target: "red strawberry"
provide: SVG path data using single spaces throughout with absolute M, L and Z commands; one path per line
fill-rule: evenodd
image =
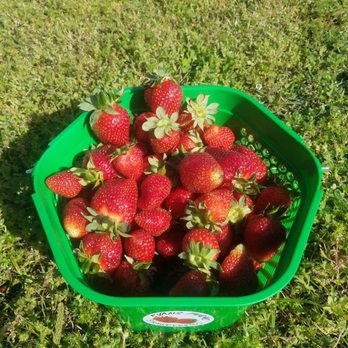
M 134 123 L 136 137 L 138 140 L 146 143 L 149 142 L 149 132 L 143 130 L 142 127 L 143 123 L 147 121 L 148 118 L 156 116 L 155 113 L 149 112 L 145 112 L 136 117 Z
M 240 199 L 244 197 L 245 201 L 245 205 L 249 207 L 252 211 L 254 207 L 254 203 L 253 201 L 248 195 L 244 194 L 234 191 L 233 194 L 235 200 L 240 201 Z
M 185 231 L 181 229 L 174 228 L 164 233 L 159 237 L 157 238 L 156 245 L 156 249 L 159 254 L 165 258 L 170 258 L 178 255 L 182 250 L 182 240 L 184 236 L 185 232 Z
M 171 131 L 169 135 L 165 134 L 162 138 L 158 139 L 152 136 L 150 140 L 152 148 L 155 153 L 160 154 L 169 152 L 173 152 L 178 145 L 178 144 L 180 140 L 180 133 L 177 131 Z
M 81 265 L 82 270 L 86 273 L 94 274 L 103 271 L 110 274 L 119 266 L 122 256 L 122 244 L 120 236 L 113 240 L 110 233 L 96 233 L 92 232 L 85 235 L 82 240 L 82 246 L 78 253 L 78 255 Z
M 126 254 L 130 257 L 136 261 L 143 262 L 151 262 L 155 254 L 155 242 L 154 238 L 150 233 L 146 231 L 141 229 L 136 229 L 138 230 L 134 230 L 130 233 L 130 237 L 124 239 L 124 249 Z
M 142 176 L 144 163 L 143 158 L 143 152 L 137 144 L 132 144 L 128 145 L 125 145 L 120 148 L 118 148 L 113 152 L 112 157 L 112 166 L 116 169 L 118 173 L 127 178 L 132 178 L 130 179 L 138 180 Z
M 186 111 L 184 111 L 179 113 L 178 122 L 182 131 L 188 131 L 194 129 L 193 123 L 194 123 L 192 116 L 193 115 Z
M 91 203 L 91 208 L 99 214 L 109 218 L 109 222 L 111 227 L 116 223 L 124 223 L 129 224 L 132 222 L 136 212 L 137 207 L 138 191 L 136 182 L 132 179 L 115 178 L 107 181 L 99 188 L 93 197 Z
M 189 201 L 192 197 L 193 193 L 189 191 L 180 186 L 178 186 L 172 190 L 167 198 L 166 197 L 165 204 L 166 208 L 170 211 L 175 219 L 182 217 L 185 213 L 185 209 Z
M 219 278 L 222 290 L 231 295 L 247 295 L 252 293 L 256 291 L 258 287 L 258 280 L 255 273 L 252 259 L 247 255 L 245 247 L 241 244 L 236 246 L 224 260 L 221 265 L 222 270 L 219 274 Z
M 264 263 L 259 262 L 255 260 L 253 260 L 253 262 L 254 270 L 257 271 L 261 268 L 263 267 Z
M 97 91 L 95 94 L 88 98 L 86 98 L 86 102 L 79 105 L 80 109 L 87 111 L 93 111 L 90 117 L 90 127 L 101 142 L 112 144 L 119 147 L 129 142 L 130 118 L 127 110 L 117 104 L 120 95 L 113 92 L 109 92 Z
M 191 230 L 187 232 L 183 239 L 182 244 L 182 248 L 183 252 L 178 256 L 185 261 L 186 265 L 191 268 L 196 269 L 202 272 L 209 274 L 211 268 L 218 268 L 219 266 L 216 261 L 219 256 L 220 252 L 219 246 L 218 242 L 213 234 L 208 230 L 204 228 L 197 228 Z
M 89 232 L 87 232 L 86 227 L 89 221 L 82 215 L 88 215 L 87 206 L 87 202 L 82 198 L 74 198 L 69 201 L 64 208 L 63 213 L 63 225 L 65 230 L 71 238 L 80 238 Z
M 169 293 L 170 296 L 190 296 L 199 297 L 210 296 L 211 289 L 207 280 L 207 275 L 203 273 L 196 270 L 192 270 L 185 273 L 177 282 L 171 289 Z
M 143 157 L 144 157 L 149 154 L 149 150 L 147 146 L 147 144 L 139 142 L 137 142 L 136 145 L 138 148 L 142 153 Z
M 180 139 L 179 125 L 177 122 L 178 114 L 176 113 L 171 114 L 171 116 L 167 115 L 162 107 L 158 107 L 156 111 L 156 116 L 150 117 L 143 123 L 142 128 L 145 131 L 149 132 L 149 137 L 152 149 L 155 153 L 160 154 L 168 152 L 174 151 L 178 144 Z
M 259 261 L 267 261 L 273 257 L 285 240 L 286 236 L 286 228 L 277 220 L 273 220 L 267 217 L 259 216 L 254 216 L 247 220 L 244 231 L 244 243 L 250 256 Z
M 204 227 L 214 232 L 220 232 L 222 226 L 229 222 L 235 223 L 243 219 L 246 215 L 250 213 L 251 209 L 246 205 L 245 198 L 243 198 L 238 201 L 234 198 L 234 194 L 230 191 L 226 189 L 217 189 L 201 195 L 195 199 L 194 204 L 190 203 L 186 210 L 186 215 L 183 219 L 187 221 L 186 228 L 200 227 Z
M 219 259 L 224 258 L 231 249 L 232 245 L 234 242 L 234 236 L 233 231 L 229 224 L 225 224 L 227 225 L 220 226 L 221 231 L 220 232 L 216 232 L 215 231 L 214 236 L 218 242 L 220 251 L 220 254 Z
M 226 150 L 230 150 L 233 146 L 233 145 L 235 138 L 234 134 L 230 128 L 223 126 L 222 126 L 213 125 L 208 128 L 204 130 L 203 137 L 205 144 L 208 146 L 216 148 L 220 148 Z
M 192 192 L 203 193 L 208 192 L 218 187 L 222 183 L 223 179 L 223 171 L 221 167 L 218 163 L 212 156 L 207 153 L 191 153 L 181 161 L 179 167 L 179 173 L 181 182 L 184 187 L 188 190 Z
M 257 214 L 271 213 L 273 215 L 282 216 L 289 208 L 291 204 L 291 199 L 289 193 L 284 189 L 280 187 L 274 186 L 270 186 L 262 190 L 255 203 L 255 208 L 254 213 Z
M 204 209 L 206 212 L 208 220 L 218 223 L 223 223 L 227 220 L 229 212 L 233 198 L 233 194 L 231 191 L 224 189 L 216 189 L 212 191 L 201 195 L 194 200 L 197 207 L 201 204 L 204 205 Z
M 256 182 L 259 183 L 263 183 L 267 178 L 267 168 L 265 164 L 263 163 L 261 158 L 254 152 L 246 147 L 242 145 L 237 145 L 233 147 L 233 151 L 239 152 L 245 156 L 249 162 L 249 173 L 256 174 Z
M 171 183 L 169 178 L 160 174 L 156 173 L 152 174 L 146 176 L 144 180 L 142 181 L 140 191 L 140 197 L 138 201 L 138 205 L 139 209 L 145 210 L 149 210 L 160 207 L 163 202 L 169 194 L 171 189 Z
M 47 178 L 45 182 L 49 189 L 55 193 L 67 198 L 72 198 L 77 196 L 81 191 L 83 187 L 78 176 L 74 174 L 70 171 L 64 171 L 54 174 Z
M 112 276 L 115 286 L 115 291 L 117 295 L 126 296 L 143 296 L 147 294 L 150 288 L 150 282 L 149 278 L 145 272 L 136 270 L 133 267 L 127 260 L 123 260 L 118 267 L 114 272 Z
M 160 236 L 164 232 L 169 229 L 171 222 L 171 218 L 172 220 L 171 214 L 167 211 L 161 208 L 156 208 L 152 210 L 145 210 L 141 211 L 136 214 L 134 219 L 138 226 L 143 229 L 150 233 L 151 235 L 156 236 Z
M 104 145 L 94 149 L 85 155 L 82 162 L 82 168 L 74 168 L 74 173 L 79 175 L 81 177 L 88 183 L 94 183 L 96 187 L 104 180 L 108 180 L 115 177 L 117 173 L 111 163 L 110 155 L 113 151 L 114 147 L 110 145 Z
M 145 89 L 144 96 L 146 102 L 152 112 L 156 112 L 158 107 L 163 107 L 166 113 L 171 114 L 175 112 L 179 112 L 182 103 L 183 95 L 180 85 L 176 83 L 162 71 L 157 71 L 148 77 L 148 83 Z
M 192 130 L 188 132 L 181 132 L 180 137 L 180 139 L 177 147 L 180 151 L 184 153 L 191 152 L 197 152 L 202 150 L 204 145 L 197 131 L 193 130 Z
M 260 158 L 252 151 L 244 147 L 242 151 L 239 150 L 241 146 L 237 145 L 233 147 L 233 149 L 223 156 L 219 161 L 219 163 L 223 169 L 224 173 L 224 181 L 223 186 L 230 189 L 232 186 L 239 191 L 249 194 L 254 195 L 259 192 L 259 186 L 256 184 L 263 182 L 267 176 L 267 168 Z
M 189 98 L 187 98 L 187 111 L 191 116 L 193 120 L 193 127 L 199 129 L 204 130 L 208 126 L 212 125 L 215 120 L 214 114 L 218 113 L 218 108 L 219 104 L 215 103 L 208 105 L 208 101 L 209 97 L 203 94 L 197 95 L 196 102 Z
M 225 157 L 226 155 L 230 153 L 231 152 L 220 148 L 211 147 L 207 147 L 206 152 L 210 154 L 213 157 L 220 163 L 221 159 Z

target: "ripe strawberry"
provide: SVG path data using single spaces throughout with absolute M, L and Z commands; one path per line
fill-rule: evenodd
M 214 233 L 214 236 L 218 242 L 220 251 L 220 254 L 219 259 L 221 259 L 225 257 L 231 249 L 232 245 L 234 242 L 234 234 L 232 229 L 230 225 L 228 224 L 220 226 L 221 231 L 217 232 Z
M 192 130 L 188 132 L 181 132 L 180 135 L 180 139 L 177 147 L 182 153 L 203 151 L 202 150 L 204 146 L 204 145 L 201 138 L 197 131 L 193 130 Z
M 161 208 L 156 208 L 151 210 L 144 210 L 137 213 L 134 218 L 135 221 L 139 227 L 145 230 L 155 237 L 159 236 L 163 233 L 168 230 L 171 224 L 172 217 L 169 212 Z
M 238 202 L 234 197 L 234 194 L 230 191 L 226 189 L 216 189 L 212 191 L 201 195 L 196 198 L 194 202 L 189 204 L 186 210 L 186 215 L 183 219 L 187 221 L 186 228 L 203 227 L 215 232 L 221 232 L 221 228 L 229 222 L 235 223 L 243 219 L 243 218 L 252 211 L 246 204 L 245 198 L 241 198 Z
M 244 243 L 250 256 L 259 261 L 267 261 L 273 257 L 285 240 L 286 236 L 286 228 L 277 220 L 273 220 L 267 217 L 257 215 L 247 219 L 244 231 Z
M 192 116 L 193 115 L 186 111 L 184 111 L 179 113 L 178 122 L 182 131 L 188 131 L 194 129 L 193 123 L 194 123 Z
M 103 145 L 93 149 L 86 154 L 83 158 L 82 163 L 82 168 L 73 168 L 71 169 L 74 173 L 78 175 L 88 184 L 93 183 L 95 187 L 100 185 L 104 180 L 108 180 L 115 177 L 117 173 L 111 163 L 110 155 L 114 148 L 112 145 Z
M 218 113 L 218 108 L 219 104 L 215 103 L 208 105 L 208 101 L 209 97 L 203 94 L 197 95 L 196 102 L 189 98 L 186 98 L 187 104 L 187 111 L 191 116 L 193 120 L 193 127 L 199 129 L 204 130 L 208 126 L 212 125 L 215 120 L 214 114 Z
M 127 110 L 117 104 L 117 103 L 121 95 L 113 92 L 106 92 L 98 90 L 95 94 L 85 99 L 87 100 L 79 105 L 81 110 L 88 111 L 93 111 L 90 117 L 90 127 L 101 142 L 112 144 L 119 147 L 129 142 L 130 118 Z
M 182 217 L 185 213 L 185 210 L 187 205 L 189 201 L 192 197 L 193 193 L 180 186 L 178 186 L 172 190 L 167 198 L 166 197 L 165 204 L 166 208 L 169 210 L 175 219 Z
M 58 173 L 54 174 L 47 178 L 45 182 L 49 189 L 55 193 L 67 198 L 72 198 L 77 196 L 82 190 L 83 186 L 80 182 L 80 178 L 76 175 L 69 171 L 63 171 Z
M 207 219 L 214 222 L 219 223 L 223 223 L 227 220 L 233 198 L 233 193 L 226 189 L 217 189 L 201 195 L 195 199 L 196 206 L 202 205 L 205 211 Z
M 137 270 L 127 260 L 123 260 L 118 267 L 114 272 L 112 276 L 115 286 L 115 294 L 123 296 L 143 296 L 147 294 L 150 288 L 150 282 L 149 278 L 145 272 Z
M 267 168 L 265 164 L 263 163 L 261 158 L 254 152 L 246 147 L 242 145 L 237 145 L 233 147 L 233 150 L 242 154 L 246 157 L 249 162 L 249 172 L 253 174 L 255 173 L 256 175 L 256 182 L 259 183 L 263 183 L 267 178 Z
M 87 168 L 89 167 L 88 163 L 92 164 L 93 168 L 97 169 L 103 173 L 103 179 L 108 180 L 116 176 L 116 171 L 112 165 L 109 155 L 114 151 L 114 147 L 110 145 L 105 145 L 98 147 L 86 154 L 83 158 L 82 163 L 82 167 Z
M 224 173 L 223 187 L 229 188 L 233 188 L 239 191 L 247 194 L 254 195 L 259 192 L 259 187 L 258 183 L 262 183 L 267 177 L 267 168 L 260 158 L 252 151 L 244 147 L 241 151 L 240 145 L 235 145 L 233 149 L 226 154 L 218 161 L 223 169 Z
M 184 187 L 188 190 L 192 192 L 203 193 L 208 192 L 218 187 L 222 183 L 223 179 L 223 171 L 221 167 L 218 163 L 212 156 L 207 153 L 191 153 L 181 161 L 179 165 L 179 173 L 181 182 Z
M 169 293 L 170 296 L 190 296 L 201 297 L 210 296 L 211 292 L 210 286 L 207 280 L 207 275 L 203 273 L 196 270 L 190 270 L 183 275 L 171 289 Z
M 96 233 L 92 232 L 85 235 L 82 239 L 81 247 L 77 252 L 81 267 L 84 273 L 95 274 L 95 273 L 104 272 L 111 274 L 120 264 L 122 256 L 122 245 L 121 238 L 117 237 L 113 240 L 110 233 Z
M 89 232 L 85 229 L 89 221 L 82 215 L 88 215 L 87 206 L 87 202 L 82 198 L 72 198 L 66 205 L 63 210 L 63 225 L 65 230 L 71 238 L 81 238 Z
M 255 273 L 252 259 L 248 256 L 245 248 L 241 243 L 235 247 L 223 261 L 221 265 L 222 270 L 219 274 L 219 278 L 222 290 L 231 295 L 247 295 L 252 293 L 256 291 L 258 287 L 258 280 Z
M 170 116 L 166 113 L 162 107 L 158 107 L 156 111 L 156 115 L 147 119 L 143 124 L 142 127 L 143 130 L 149 132 L 149 137 L 152 149 L 155 153 L 160 154 L 168 152 L 174 151 L 178 144 L 180 139 L 179 125 L 177 122 L 178 117 L 178 113 L 174 113 Z
M 143 152 L 139 146 L 133 143 L 134 144 L 128 144 L 116 149 L 112 155 L 112 164 L 116 171 L 123 176 L 127 178 L 132 178 L 130 179 L 138 180 L 142 176 L 143 172 L 144 163 L 143 158 Z
M 94 195 L 91 201 L 91 208 L 97 213 L 109 219 L 102 219 L 102 226 L 107 225 L 106 227 L 109 228 L 117 227 L 117 224 L 124 223 L 129 224 L 133 221 L 137 208 L 138 191 L 136 182 L 132 179 L 115 178 L 104 182 Z M 100 228 L 97 223 L 96 228 Z
M 207 147 L 206 150 L 206 152 L 210 154 L 213 157 L 220 163 L 221 159 L 225 157 L 226 155 L 230 153 L 231 152 L 220 148 L 212 147 Z
M 128 256 L 136 261 L 143 262 L 151 262 L 155 254 L 155 242 L 154 238 L 150 233 L 146 231 L 141 229 L 136 229 L 138 230 L 134 230 L 130 233 L 130 237 L 124 239 L 124 250 L 127 255 Z
M 253 260 L 253 265 L 255 272 L 259 270 L 259 269 L 263 267 L 264 263 L 256 261 L 257 260 Z
M 240 201 L 240 199 L 244 197 L 245 201 L 245 205 L 248 207 L 253 211 L 254 207 L 254 203 L 252 199 L 248 195 L 244 194 L 234 191 L 233 194 L 234 199 L 238 201 Z
M 144 180 L 142 181 L 140 189 L 140 197 L 138 201 L 138 208 L 144 210 L 151 210 L 160 207 L 163 202 L 167 197 L 170 193 L 171 187 L 171 183 L 169 178 L 160 174 L 156 173 L 152 174 L 146 176 Z
M 219 246 L 218 242 L 213 234 L 208 230 L 204 228 L 195 228 L 186 233 L 183 239 L 182 244 L 182 248 L 183 252 L 178 256 L 185 261 L 186 265 L 191 268 L 196 269 L 204 273 L 210 274 L 210 268 L 215 268 L 216 269 L 220 267 L 216 261 L 219 256 L 220 252 Z
M 174 227 L 174 228 L 164 233 L 160 236 L 157 238 L 156 245 L 156 249 L 159 254 L 165 258 L 169 258 L 177 256 L 182 250 L 182 240 L 184 236 L 185 232 L 185 230 L 179 229 Z
M 148 118 L 157 116 L 156 115 L 156 114 L 152 112 L 143 112 L 145 113 L 141 113 L 138 117 L 135 118 L 134 123 L 136 139 L 137 137 L 138 141 L 141 141 L 147 143 L 149 142 L 149 132 L 143 130 L 142 127 L 143 123 L 147 121 Z
M 280 187 L 274 186 L 270 186 L 262 190 L 255 203 L 255 207 L 254 214 L 269 214 L 278 216 L 282 216 L 289 208 L 291 204 L 291 199 L 289 193 L 284 189 Z
M 144 97 L 147 104 L 152 112 L 156 112 L 158 107 L 163 107 L 163 108 L 167 114 L 171 114 L 175 112 L 179 112 L 182 103 L 183 95 L 180 85 L 174 82 L 164 71 L 160 70 L 156 71 L 147 78 L 147 85 L 145 88 Z
M 231 129 L 229 127 L 213 125 L 203 131 L 203 138 L 206 145 L 210 147 L 216 148 L 220 148 L 225 150 L 229 150 L 232 149 L 235 138 L 235 136 Z

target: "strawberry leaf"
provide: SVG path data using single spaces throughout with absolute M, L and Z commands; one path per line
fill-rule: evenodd
M 83 102 L 77 106 L 81 109 L 81 110 L 89 112 L 90 111 L 96 110 L 96 107 L 90 103 L 86 102 Z

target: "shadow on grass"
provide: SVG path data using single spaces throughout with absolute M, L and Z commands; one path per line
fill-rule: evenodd
M 30 117 L 29 129 L 24 135 L 17 138 L 8 145 L 2 152 L 0 159 L 0 182 L 2 187 L 0 197 L 2 212 L 5 226 L 10 233 L 25 240 L 28 244 L 43 254 L 51 256 L 51 252 L 33 202 L 31 196 L 33 192 L 33 183 L 32 176 L 27 171 L 33 167 L 48 146 L 48 143 L 74 120 L 79 113 L 76 100 L 71 106 L 53 113 L 39 115 L 35 114 Z

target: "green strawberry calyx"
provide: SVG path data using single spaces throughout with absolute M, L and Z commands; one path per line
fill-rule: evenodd
M 256 180 L 256 174 L 254 174 L 248 178 L 245 178 L 241 172 L 237 171 L 236 175 L 232 181 L 232 185 L 235 191 L 245 194 L 249 195 L 254 196 L 258 195 L 260 193 L 260 189 L 264 187 L 263 186 L 257 183 Z
M 187 152 L 182 144 L 178 150 L 179 153 L 185 154 L 199 152 L 204 152 L 206 148 L 199 134 L 196 130 L 191 130 L 187 133 L 189 134 L 189 139 L 193 141 L 195 145 L 196 146 L 188 151 Z
M 133 142 L 129 144 L 126 144 L 120 147 L 115 149 L 113 153 L 110 155 L 111 161 L 111 162 L 117 158 L 117 157 L 121 155 L 125 155 L 129 153 L 129 152 L 136 144 L 137 143 Z
M 131 237 L 128 233 L 130 231 L 130 227 L 127 223 L 118 221 L 107 216 L 99 215 L 95 210 L 90 207 L 87 207 L 87 210 L 90 215 L 83 215 L 89 223 L 86 227 L 87 232 L 106 233 L 110 233 L 110 237 L 113 242 L 120 236 L 125 237 Z
M 262 213 L 265 216 L 275 219 L 282 219 L 287 217 L 287 213 L 289 209 L 290 208 L 284 205 L 278 205 L 280 206 L 272 205 L 268 204 L 267 206 Z
M 246 197 L 243 195 L 238 201 L 235 199 L 232 201 L 227 220 L 232 223 L 236 223 L 244 219 L 244 217 L 250 213 L 252 211 L 249 206 L 246 205 Z
M 102 89 L 98 88 L 93 91 L 93 94 L 90 96 L 85 98 L 85 101 L 81 103 L 78 107 L 82 110 L 88 112 L 92 112 L 91 116 L 89 121 L 92 129 L 94 125 L 98 120 L 100 115 L 104 112 L 113 115 L 117 115 L 117 113 L 114 109 L 113 105 L 119 101 L 124 92 L 123 89 L 117 92 L 113 91 L 106 91 Z
M 147 175 L 149 174 L 158 173 L 164 175 L 166 175 L 167 170 L 166 167 L 167 159 L 167 155 L 165 154 L 163 154 L 162 159 L 158 159 L 158 158 L 154 156 L 152 157 L 148 157 L 147 161 L 148 161 L 150 165 L 146 170 L 146 171 L 143 173 Z
M 149 117 L 142 125 L 142 129 L 147 132 L 149 131 L 153 131 L 154 137 L 158 139 L 163 138 L 165 134 L 171 136 L 171 131 L 179 131 L 181 126 L 177 123 L 178 117 L 178 113 L 176 112 L 171 115 L 167 115 L 163 107 L 158 107 L 156 110 L 156 116 Z
M 187 110 L 192 116 L 193 122 L 193 127 L 197 127 L 197 126 L 203 130 L 205 125 L 212 125 L 215 121 L 214 115 L 218 113 L 218 109 L 219 103 L 213 103 L 208 105 L 209 96 L 203 94 L 199 94 L 194 102 L 191 98 L 186 98 L 187 106 Z
M 210 211 L 206 207 L 205 202 L 201 202 L 197 205 L 194 201 L 189 201 L 189 202 L 185 210 L 185 216 L 180 219 L 187 221 L 185 226 L 189 229 L 198 228 L 205 228 L 214 233 L 221 232 L 221 224 L 215 222 L 211 219 L 211 215 Z
M 172 79 L 169 73 L 162 68 L 164 67 L 159 67 L 159 68 L 150 73 L 148 73 L 144 79 L 144 83 L 146 86 L 153 87 L 160 84 L 165 81 L 172 80 Z
M 194 241 L 190 241 L 186 251 L 183 252 L 178 255 L 185 263 L 189 268 L 197 270 L 201 272 L 210 276 L 212 269 L 221 270 L 221 267 L 219 263 L 213 260 L 214 258 L 220 251 L 219 249 L 212 249 L 207 245 L 202 242 L 195 243 Z
M 152 261 L 146 262 L 135 261 L 135 260 L 127 255 L 124 255 L 125 258 L 129 264 L 131 264 L 133 269 L 138 272 L 149 270 L 152 264 Z
M 103 172 L 95 168 L 95 166 L 91 157 L 90 157 L 87 163 L 86 168 L 82 168 L 72 167 L 70 170 L 71 172 L 79 177 L 79 182 L 82 186 L 86 186 L 90 184 L 94 184 L 94 188 L 98 187 L 103 181 L 104 179 Z

